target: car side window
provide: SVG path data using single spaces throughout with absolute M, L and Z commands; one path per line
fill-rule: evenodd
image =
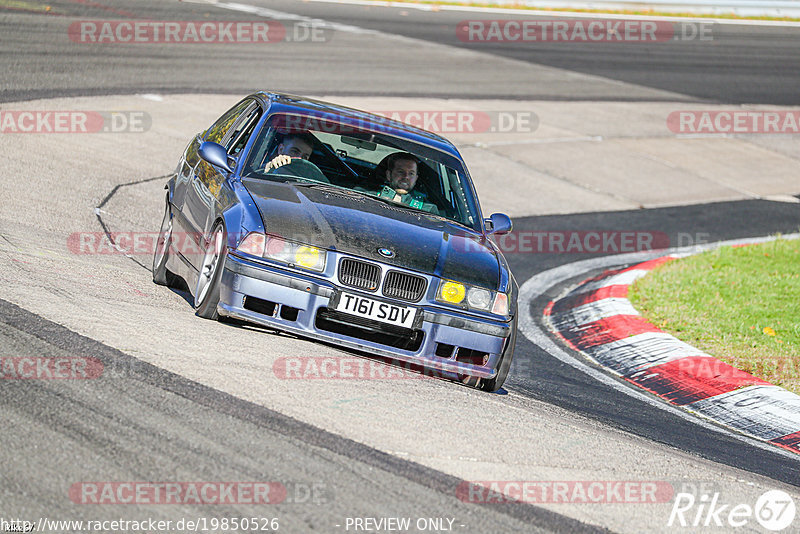
M 246 145 L 262 115 L 262 110 L 256 103 L 252 109 L 247 111 L 244 118 L 239 122 L 230 136 L 226 147 L 228 154 L 235 157 Z
M 274 144 L 274 140 L 278 137 L 276 130 L 268 125 L 265 125 L 260 131 L 256 133 L 257 137 L 251 150 L 246 165 L 242 171 L 242 175 L 245 176 L 261 171 L 266 164 L 269 153 L 268 151 Z
M 239 117 L 246 111 L 253 102 L 251 99 L 245 99 L 222 115 L 208 130 L 204 140 L 222 144 L 223 140 L 230 129 L 236 122 Z

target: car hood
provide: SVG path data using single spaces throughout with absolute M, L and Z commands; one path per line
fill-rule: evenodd
M 353 192 L 329 186 L 286 183 L 254 179 L 242 179 L 258 209 L 267 233 L 403 268 L 496 290 L 499 283 L 499 262 L 494 249 L 489 246 L 486 238 L 465 228 L 437 217 L 399 207 Z M 395 253 L 394 258 L 386 258 L 377 251 L 386 247 Z

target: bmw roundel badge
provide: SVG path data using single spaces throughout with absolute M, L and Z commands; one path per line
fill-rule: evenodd
M 394 251 L 391 250 L 387 248 L 378 248 L 378 253 L 383 256 L 387 258 L 393 258 L 395 255 Z

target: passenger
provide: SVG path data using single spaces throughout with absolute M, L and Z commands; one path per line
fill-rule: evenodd
M 359 188 L 355 189 L 366 192 L 431 213 L 439 215 L 439 211 L 436 205 L 427 201 L 426 195 L 420 191 L 414 191 L 418 178 L 418 169 L 419 161 L 417 157 L 407 152 L 397 152 L 389 156 L 386 161 L 385 184 L 378 191 Z

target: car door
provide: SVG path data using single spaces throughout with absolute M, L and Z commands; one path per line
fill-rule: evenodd
M 217 169 L 200 158 L 196 150 L 202 141 L 212 141 L 223 145 L 230 140 L 235 130 L 235 126 L 257 105 L 253 99 L 245 99 L 220 117 L 206 132 L 204 139 L 196 139 L 192 145 L 193 150 L 187 151 L 187 164 L 192 167 L 190 178 L 185 185 L 185 192 L 182 205 L 179 209 L 181 214 L 180 223 L 187 235 L 187 239 L 192 239 L 197 247 L 187 247 L 187 249 L 202 250 L 204 237 L 208 230 L 209 219 L 212 215 L 215 205 L 214 200 L 215 196 L 213 192 L 224 177 L 218 174 L 226 172 L 221 169 Z M 201 254 L 191 254 L 187 259 L 196 269 L 202 260 Z
M 204 193 L 208 196 L 211 206 L 205 224 L 205 235 L 209 234 L 217 217 L 230 207 L 234 203 L 239 201 L 233 191 L 233 185 L 234 175 L 225 171 L 202 160 L 198 165 L 196 173 Z M 226 135 L 222 144 L 225 148 L 228 156 L 228 162 L 231 168 L 235 169 L 250 137 L 263 114 L 261 107 L 257 104 L 247 108 L 235 125 Z

